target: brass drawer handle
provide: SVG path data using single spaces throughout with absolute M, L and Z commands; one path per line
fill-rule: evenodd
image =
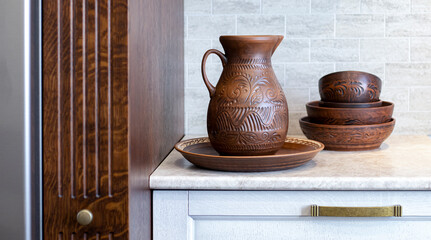
M 86 209 L 82 209 L 84 210 L 79 211 L 77 215 L 77 219 L 78 223 L 84 226 L 89 224 L 91 223 L 93 219 L 93 215 L 92 212 Z
M 311 216 L 315 217 L 319 216 L 338 217 L 402 217 L 402 208 L 400 205 L 381 207 L 335 207 L 323 206 L 311 205 Z

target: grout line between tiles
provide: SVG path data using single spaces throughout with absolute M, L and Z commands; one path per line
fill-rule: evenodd
M 362 62 L 361 59 L 361 45 L 362 39 L 359 39 L 358 44 L 358 62 L 361 63 Z
M 263 5 L 262 1 L 264 0 L 260 0 L 260 14 L 263 14 L 263 6 L 262 3 Z
M 312 49 L 311 44 L 311 39 L 308 39 L 308 54 L 309 52 L 308 57 L 308 63 L 312 62 L 311 59 L 311 47 Z
M 186 31 L 186 35 L 187 33 L 186 38 L 187 39 L 189 39 L 189 26 L 188 28 L 189 22 L 189 16 L 187 16 L 186 19 L 186 28 L 187 26 Z
M 238 15 L 235 15 L 235 34 L 238 34 Z
M 336 29 L 337 23 L 336 25 L 337 21 L 337 15 L 338 14 L 334 13 L 334 31 L 333 38 L 336 39 Z
M 311 8 L 312 10 L 312 5 L 311 1 L 313 0 L 309 0 L 309 13 L 310 15 L 312 11 Z
M 408 91 L 407 102 L 407 112 L 410 112 L 410 87 L 408 87 Z
M 383 84 L 386 85 L 387 85 L 386 70 L 386 63 L 384 63 L 383 66 L 383 74 L 384 80 Z
M 386 20 L 387 16 L 385 12 L 383 22 L 383 32 L 384 34 L 383 35 L 385 39 L 387 37 L 386 30 Z
M 413 13 L 413 0 L 410 0 L 410 13 Z
M 308 101 L 311 101 L 311 89 L 309 86 L 308 91 Z
M 408 46 L 408 53 L 409 51 L 408 61 L 409 63 L 413 62 L 411 60 L 411 37 L 407 38 L 409 39 Z

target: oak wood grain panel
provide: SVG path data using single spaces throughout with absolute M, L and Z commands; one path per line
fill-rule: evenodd
M 129 191 L 130 227 L 130 239 L 151 239 L 151 192 L 149 188 L 149 176 L 152 172 L 167 155 L 175 144 L 183 135 L 184 131 L 183 80 L 184 72 L 183 47 L 184 43 L 183 24 L 183 0 L 174 1 L 168 0 L 129 0 L 129 97 L 130 157 Z
M 151 239 L 151 193 L 148 182 L 149 176 L 184 133 L 183 78 L 183 1 L 153 0 L 54 0 L 43 2 L 43 101 L 44 229 L 45 239 Z M 76 221 L 76 213 L 83 208 L 93 212 L 94 220 L 87 226 L 80 226 Z
M 44 239 L 128 239 L 128 131 L 127 120 L 128 116 L 127 29 L 127 0 L 59 0 L 43 2 L 43 108 L 44 174 Z M 76 221 L 76 213 L 82 209 L 88 209 L 93 212 L 94 219 L 89 226 L 80 226 Z

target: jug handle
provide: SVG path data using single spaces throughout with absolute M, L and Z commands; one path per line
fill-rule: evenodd
M 205 68 L 207 59 L 209 55 L 213 53 L 217 55 L 221 60 L 223 68 L 225 66 L 227 62 L 227 58 L 226 57 L 223 53 L 218 50 L 214 49 L 208 49 L 210 50 L 206 51 L 203 57 L 202 62 L 201 68 L 203 80 L 205 84 L 209 91 L 211 99 L 214 96 L 215 92 L 215 88 L 209 81 L 207 77 Z

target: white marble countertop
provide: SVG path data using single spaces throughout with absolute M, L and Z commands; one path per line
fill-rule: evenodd
M 269 172 L 251 173 L 225 172 L 202 169 L 195 166 L 182 157 L 179 152 L 173 150 L 150 177 L 150 189 L 157 189 L 219 190 L 431 190 L 431 138 L 427 136 L 401 136 L 393 135 L 383 143 L 380 149 L 358 152 L 340 152 L 323 150 L 314 159 L 302 166 L 286 170 Z

